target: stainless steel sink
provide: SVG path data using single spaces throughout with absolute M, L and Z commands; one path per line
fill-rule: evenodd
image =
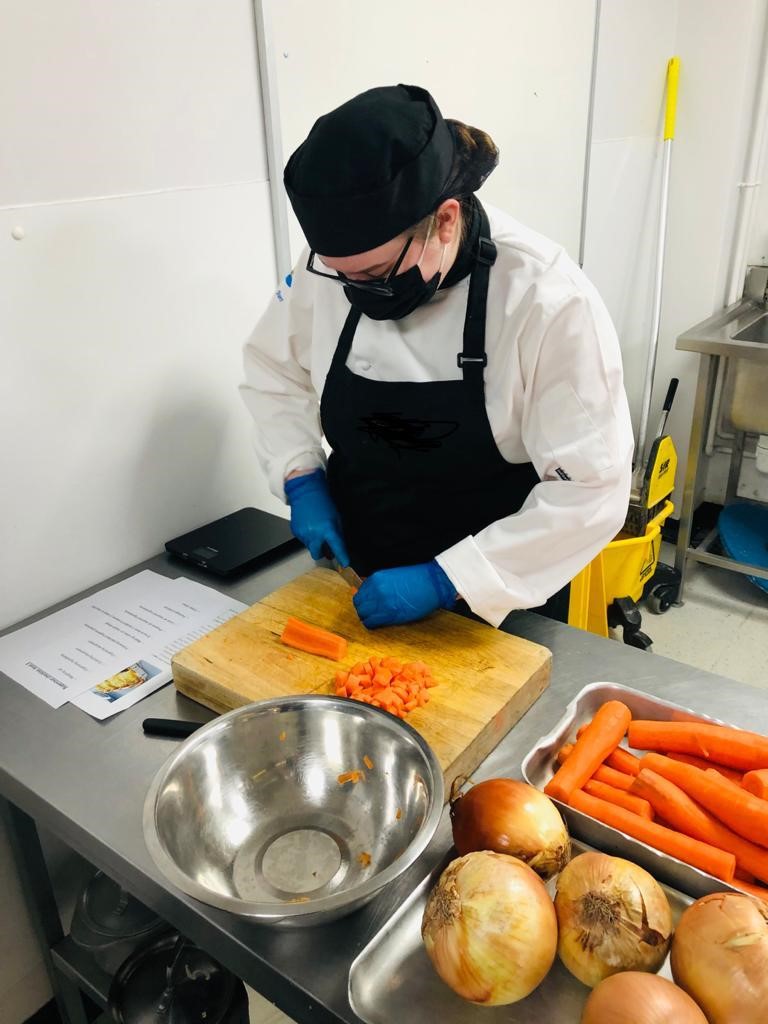
M 768 314 L 765 314 L 746 328 L 733 335 L 733 341 L 744 341 L 753 343 L 768 344 Z

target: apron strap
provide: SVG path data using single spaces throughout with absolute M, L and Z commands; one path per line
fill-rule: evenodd
M 480 233 L 476 263 L 471 275 L 463 335 L 463 350 L 457 354 L 457 364 L 462 370 L 465 382 L 484 386 L 484 369 L 487 364 L 487 355 L 485 349 L 485 335 L 487 296 L 490 270 L 496 260 L 497 254 L 496 246 L 490 237 L 490 227 L 487 214 L 478 202 L 481 218 Z

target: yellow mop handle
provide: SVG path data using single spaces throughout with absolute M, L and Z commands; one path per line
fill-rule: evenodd
M 667 70 L 667 81 L 664 136 L 665 142 L 674 138 L 677 97 L 680 66 L 680 57 L 674 57 L 669 60 Z

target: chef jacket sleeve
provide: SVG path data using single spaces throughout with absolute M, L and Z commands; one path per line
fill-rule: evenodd
M 630 491 L 633 436 L 623 380 L 619 342 L 607 311 L 598 297 L 573 294 L 555 311 L 534 343 L 519 339 L 520 365 L 524 386 L 521 438 L 540 479 L 518 512 L 495 522 L 440 554 L 436 559 L 475 613 L 497 627 L 511 610 L 538 607 L 574 578 L 622 528 L 627 512 Z
M 239 389 L 255 423 L 255 450 L 271 490 L 280 500 L 285 500 L 284 479 L 294 469 L 312 469 L 325 466 L 326 458 L 322 447 L 318 397 L 311 382 L 312 286 L 305 271 L 301 270 L 293 275 L 291 287 L 280 290 L 273 298 L 244 347 L 244 380 Z

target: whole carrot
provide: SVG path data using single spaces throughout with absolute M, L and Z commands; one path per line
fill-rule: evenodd
M 610 767 L 606 763 L 599 766 L 592 775 L 592 779 L 621 790 L 628 791 L 631 787 L 634 776 Z M 564 764 L 573 752 L 575 744 L 566 744 L 557 752 L 557 760 L 560 765 Z
M 768 737 L 754 733 L 712 723 L 696 722 L 670 722 L 635 720 L 630 724 L 628 742 L 634 749 L 692 754 L 726 767 L 746 770 L 768 768 Z
M 657 849 L 729 883 L 733 880 L 735 868 L 735 855 L 721 850 L 660 825 L 586 793 L 582 790 L 578 790 L 571 795 L 570 806 Z
M 653 812 L 652 807 L 648 800 L 641 797 L 601 782 L 593 778 L 585 783 L 583 789 L 585 793 L 600 798 L 632 812 L 649 820 L 653 820 Z
M 658 816 L 675 829 L 693 838 L 717 847 L 735 855 L 737 866 L 756 878 L 768 882 L 768 851 L 735 833 L 697 803 L 682 789 L 673 782 L 650 769 L 644 767 L 633 784 L 631 792 L 649 802 Z
M 625 734 L 631 721 L 631 714 L 628 707 L 619 701 L 608 701 L 599 708 L 592 721 L 584 732 L 577 740 L 571 754 L 545 787 L 545 792 L 550 796 L 567 803 L 572 793 L 581 787 L 592 776 L 608 755 L 614 751 Z
M 768 888 L 764 888 L 739 879 L 735 879 L 731 884 L 735 887 L 760 900 L 768 906 Z
M 665 752 L 667 756 L 674 760 L 693 765 L 705 770 L 710 769 L 718 771 L 719 773 L 739 785 L 742 779 L 742 772 L 707 760 L 707 759 L 693 755 L 674 752 Z
M 607 766 L 628 774 L 637 775 L 640 769 L 640 759 L 619 745 L 604 761 Z M 590 723 L 584 723 L 577 732 L 577 738 L 581 736 L 586 730 Z
M 748 792 L 763 799 L 768 799 L 768 769 L 760 769 L 746 772 L 741 781 L 742 787 Z
M 712 770 L 703 771 L 695 767 L 675 761 L 657 754 L 647 754 L 643 760 L 644 766 L 675 783 L 697 802 L 742 837 L 760 845 L 768 847 L 768 803 L 742 789 Z

